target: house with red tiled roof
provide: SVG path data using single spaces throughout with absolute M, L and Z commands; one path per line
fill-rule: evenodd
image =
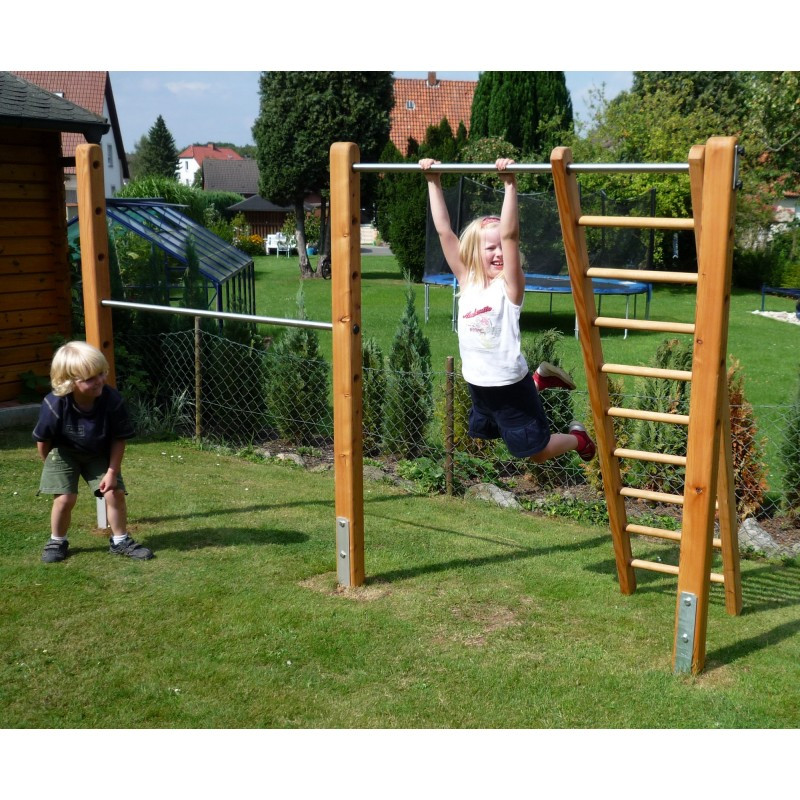
M 108 71 L 14 71 L 13 74 L 49 92 L 108 120 L 110 128 L 100 142 L 104 158 L 105 195 L 112 198 L 129 178 L 129 171 Z M 77 211 L 77 181 L 74 164 L 75 150 L 78 144 L 87 143 L 83 134 L 75 132 L 62 132 L 62 157 L 66 160 L 64 169 L 67 212 L 68 217 L 74 216 Z
M 243 160 L 242 156 L 230 148 L 218 147 L 212 143 L 205 145 L 191 145 L 177 155 L 179 164 L 177 175 L 180 182 L 189 185 L 193 185 L 195 175 L 202 166 L 205 159 L 239 160 Z
M 395 103 L 390 115 L 390 139 L 403 155 L 407 155 L 408 141 L 410 137 L 419 143 L 423 142 L 428 127 L 440 125 L 442 119 L 446 117 L 455 135 L 461 121 L 469 132 L 472 102 L 477 82 L 461 80 L 438 80 L 435 72 L 429 72 L 426 79 L 416 79 L 394 78 L 394 95 Z

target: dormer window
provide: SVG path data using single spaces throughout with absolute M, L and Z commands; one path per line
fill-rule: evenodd
M 407 100 L 406 103 L 406 109 L 410 111 L 411 111 L 415 110 L 416 106 L 416 105 L 415 101 L 411 100 Z

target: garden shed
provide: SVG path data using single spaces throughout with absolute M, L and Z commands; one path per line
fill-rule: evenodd
M 47 377 L 56 339 L 70 339 L 72 293 L 66 231 L 64 169 L 74 165 L 74 159 L 62 158 L 61 132 L 81 133 L 89 143 L 97 144 L 110 125 L 105 119 L 7 72 L 0 72 L 0 282 L 0 402 L 19 401 L 25 387 L 24 375 Z
M 232 312 L 255 314 L 255 273 L 253 259 L 181 212 L 182 207 L 159 199 L 128 199 L 108 198 L 106 202 L 106 213 L 109 229 L 109 245 L 115 255 L 119 266 L 123 266 L 128 248 L 118 244 L 131 234 L 149 245 L 150 257 L 158 263 L 164 285 L 170 299 L 176 299 L 174 292 L 183 288 L 182 279 L 188 266 L 187 249 L 191 241 L 197 256 L 199 273 L 205 294 L 206 308 L 222 312 Z M 141 292 L 152 287 L 123 280 L 125 297 L 120 299 L 142 302 L 148 298 Z M 68 223 L 70 243 L 77 239 L 79 231 L 79 218 L 75 217 Z

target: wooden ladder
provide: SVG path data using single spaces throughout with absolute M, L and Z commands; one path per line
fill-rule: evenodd
M 690 150 L 688 166 L 693 216 L 685 219 L 582 216 L 577 179 L 569 168 L 572 158 L 569 148 L 557 147 L 551 155 L 552 171 L 574 301 L 620 587 L 623 594 L 632 594 L 636 588 L 636 568 L 678 575 L 673 662 L 674 672 L 700 672 L 704 665 L 710 582 L 723 583 L 727 613 L 740 614 L 742 603 L 726 368 L 737 148 L 734 137 L 714 137 Z M 589 227 L 631 227 L 694 231 L 698 257 L 698 273 L 590 268 L 584 228 Z M 696 285 L 695 320 L 689 323 L 611 318 L 597 316 L 591 279 L 600 278 Z M 659 369 L 604 362 L 600 328 L 618 328 L 690 335 L 694 338 L 691 371 Z M 607 375 L 616 374 L 691 382 L 689 416 L 612 407 Z M 689 425 L 686 456 L 618 448 L 613 423 L 616 417 L 639 419 L 655 423 Z M 683 495 L 650 492 L 623 486 L 619 459 L 635 459 L 686 467 Z M 625 504 L 627 497 L 679 504 L 683 507 L 681 532 L 628 523 Z M 678 540 L 680 544 L 679 566 L 633 558 L 630 534 Z M 711 573 L 711 558 L 714 545 L 722 550 L 723 573 Z M 714 521 L 718 510 L 720 536 L 714 539 Z

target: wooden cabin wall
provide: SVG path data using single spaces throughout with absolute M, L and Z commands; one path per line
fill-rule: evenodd
M 251 229 L 251 233 L 259 235 L 264 238 L 271 234 L 279 232 L 283 227 L 288 212 L 244 211 L 244 215 Z
M 61 159 L 61 137 L 59 132 L 39 131 L 0 127 L 0 402 L 18 400 L 24 386 L 19 374 L 31 371 L 43 377 L 49 377 L 49 367 L 57 338 L 69 339 L 71 335 L 71 291 L 66 232 L 64 181 Z

